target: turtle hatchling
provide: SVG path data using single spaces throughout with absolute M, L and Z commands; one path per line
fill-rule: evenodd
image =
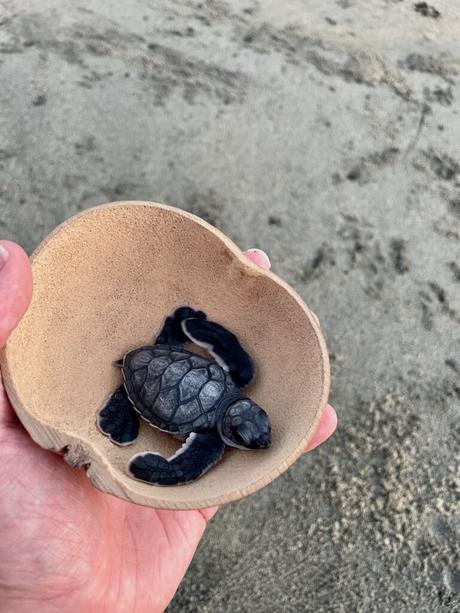
M 136 479 L 153 484 L 166 486 L 189 483 L 197 479 L 214 466 L 223 456 L 226 445 L 242 449 L 267 449 L 271 442 L 271 429 L 269 417 L 263 409 L 240 392 L 254 377 L 254 364 L 235 335 L 219 324 L 208 320 L 204 312 L 183 306 L 167 317 L 155 344 L 141 347 L 129 352 L 114 365 L 122 368 L 124 384 L 118 388 L 97 415 L 98 429 L 117 445 L 125 446 L 134 443 L 139 434 L 139 415 L 152 426 L 184 440 L 184 444 L 176 453 L 167 459 L 154 452 L 139 453 L 129 461 L 129 474 Z M 204 348 L 210 355 L 209 359 L 184 349 L 188 340 Z

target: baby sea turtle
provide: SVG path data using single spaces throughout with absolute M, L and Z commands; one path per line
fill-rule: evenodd
M 122 368 L 124 384 L 118 388 L 98 414 L 97 423 L 101 432 L 109 437 L 113 443 L 124 446 L 134 443 L 139 433 L 139 415 L 151 425 L 184 440 L 184 444 L 174 455 L 167 459 L 156 453 L 146 452 L 135 455 L 129 463 L 129 472 L 136 479 L 158 485 L 173 485 L 191 482 L 200 477 L 222 458 L 226 445 L 243 449 L 268 448 L 271 442 L 271 430 L 269 418 L 265 411 L 255 403 L 241 394 L 241 389 L 249 384 L 254 374 L 253 362 L 241 346 L 236 336 L 219 324 L 207 320 L 206 315 L 189 307 L 179 307 L 166 321 L 154 345 L 141 347 L 130 352 L 115 364 Z M 207 350 L 216 362 L 186 350 L 183 345 L 189 340 Z

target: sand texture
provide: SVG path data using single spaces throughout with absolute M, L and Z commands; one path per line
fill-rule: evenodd
M 0 25 L 0 233 L 31 250 L 59 223 L 78 211 L 112 200 L 151 200 L 170 203 L 200 215 L 220 228 L 242 248 L 264 247 L 271 256 L 274 272 L 291 284 L 320 318 L 332 362 L 331 398 L 339 413 L 340 427 L 336 436 L 323 447 L 295 463 L 281 478 L 251 497 L 222 509 L 212 522 L 195 559 L 169 610 L 174 613 L 249 611 L 327 613 L 455 612 L 460 610 L 460 428 L 460 115 L 460 9 L 457 0 L 431 0 L 427 3 L 439 12 L 418 10 L 410 0 L 265 1 L 123 1 L 2 0 Z

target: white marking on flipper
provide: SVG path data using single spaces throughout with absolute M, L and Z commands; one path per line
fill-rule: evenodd
M 196 433 L 193 432 L 189 434 L 189 435 L 181 446 L 173 455 L 166 459 L 170 462 L 175 459 L 186 451 L 197 437 Z
M 197 340 L 188 332 L 186 328 L 186 324 L 187 320 L 181 321 L 181 326 L 183 331 L 189 339 L 197 345 L 207 350 L 214 358 L 219 365 L 225 372 L 229 372 L 229 368 L 222 358 L 214 352 L 214 348 L 212 344 Z

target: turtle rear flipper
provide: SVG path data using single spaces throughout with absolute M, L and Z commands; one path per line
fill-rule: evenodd
M 183 484 L 196 480 L 216 464 L 223 457 L 225 446 L 220 436 L 216 431 L 202 433 L 191 433 L 183 445 L 174 455 L 167 459 L 156 453 L 146 452 L 135 455 L 130 461 L 129 470 L 132 476 L 136 479 L 150 483 L 165 486 Z
M 126 446 L 135 442 L 138 436 L 139 430 L 139 417 L 127 396 L 124 386 L 120 386 L 110 398 L 106 405 L 100 410 L 97 416 L 97 424 L 99 429 L 104 435 L 108 436 L 113 443 L 122 446 Z
M 190 318 L 182 321 L 182 329 L 186 336 L 196 344 L 208 350 L 223 369 L 229 372 L 235 384 L 240 388 L 247 386 L 254 377 L 254 366 L 251 358 L 243 348 L 234 334 L 219 324 L 206 320 L 195 318 Z

